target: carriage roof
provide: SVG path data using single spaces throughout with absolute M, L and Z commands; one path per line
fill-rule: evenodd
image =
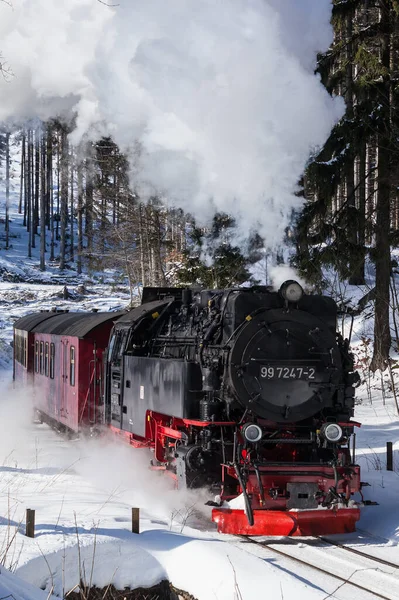
M 22 318 L 16 321 L 14 325 L 14 329 L 36 333 L 43 333 L 83 338 L 100 325 L 107 322 L 116 320 L 121 316 L 125 314 L 125 310 L 118 312 L 93 312 L 89 313 L 85 312 L 61 312 L 35 313 Z

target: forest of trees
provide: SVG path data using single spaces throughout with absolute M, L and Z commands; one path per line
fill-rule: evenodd
M 390 309 L 397 301 L 392 275 L 396 265 L 391 259 L 391 249 L 399 245 L 399 0 L 333 0 L 334 42 L 328 51 L 318 57 L 318 72 L 329 93 L 344 96 L 347 112 L 333 130 L 323 148 L 319 148 L 310 159 L 303 178 L 304 209 L 292 224 L 295 240 L 294 264 L 318 290 L 324 287 L 323 269 L 329 267 L 352 285 L 367 284 L 366 266 L 375 265 L 375 287 L 372 291 L 375 307 L 375 342 L 372 369 L 386 368 L 391 344 Z M 132 290 L 134 285 L 199 284 L 216 287 L 239 284 L 249 280 L 249 263 L 259 259 L 257 251 L 264 242 L 252 239 L 252 252 L 244 258 L 242 250 L 234 245 L 234 222 L 226 215 L 215 215 L 213 226 L 206 230 L 197 228 L 191 216 L 167 206 L 162 199 L 155 197 L 147 204 L 141 202 L 128 175 L 128 162 L 111 139 L 82 143 L 78 148 L 70 145 L 66 123 L 54 121 L 42 124 L 28 124 L 23 128 L 0 128 L 0 159 L 5 166 L 6 207 L 4 213 L 5 247 L 9 247 L 9 195 L 18 180 L 19 210 L 28 233 L 28 257 L 36 247 L 40 250 L 40 269 L 44 271 L 49 263 L 58 264 L 61 270 L 71 266 L 78 272 L 115 267 L 127 276 Z M 210 267 L 201 258 L 200 248 L 205 244 L 211 251 L 213 263 Z M 21 159 L 12 163 L 11 155 Z
M 398 144 L 399 122 L 399 0 L 333 0 L 333 21 L 335 36 L 334 43 L 326 53 L 319 56 L 318 71 L 324 84 L 330 93 L 344 96 L 347 112 L 333 130 L 324 147 L 318 150 L 309 162 L 304 178 L 305 208 L 297 221 L 297 265 L 308 279 L 320 285 L 323 267 L 332 267 L 341 278 L 354 285 L 366 284 L 366 265 L 372 263 L 375 267 L 375 288 L 371 291 L 375 304 L 374 355 L 371 366 L 373 370 L 386 368 L 391 345 L 390 306 L 396 307 L 396 293 L 391 275 L 396 265 L 391 259 L 391 248 L 397 247 L 399 239 L 399 148 Z
M 4 125 L 0 132 L 0 161 L 5 167 L 4 249 L 8 249 L 12 241 L 9 236 L 9 208 L 10 190 L 18 186 L 19 202 L 18 210 L 28 233 L 27 256 L 40 255 L 40 270 L 45 271 L 47 263 L 58 264 L 60 269 L 73 268 L 80 274 L 84 271 L 101 271 L 108 267 L 119 271 L 128 278 L 131 294 L 136 284 L 158 286 L 195 283 L 215 287 L 242 283 L 251 277 L 245 265 L 248 259 L 230 241 L 234 222 L 226 215 L 215 215 L 213 226 L 207 230 L 197 228 L 192 218 L 180 210 L 169 208 L 156 197 L 145 203 L 140 201 L 129 178 L 129 163 L 111 139 L 101 139 L 97 143 L 87 142 L 75 148 L 68 141 L 68 128 L 63 122 L 53 122 L 9 130 Z M 201 258 L 201 248 L 206 240 L 213 264 L 208 267 Z

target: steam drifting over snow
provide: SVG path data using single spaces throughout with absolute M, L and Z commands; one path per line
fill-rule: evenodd
M 92 0 L 14 0 L 14 9 L 1 5 L 0 28 L 1 49 L 15 75 L 8 83 L 0 81 L 0 119 L 78 115 L 72 139 L 77 142 L 84 135 L 110 134 L 123 149 L 137 150 L 137 140 L 141 148 L 139 165 L 135 157 L 132 183 L 144 198 L 158 192 L 204 221 L 216 210 L 228 212 L 238 219 L 243 233 L 258 227 L 270 244 L 279 241 L 292 209 L 300 202 L 293 194 L 311 148 L 323 143 L 334 123 L 342 115 L 342 102 L 330 98 L 313 73 L 317 51 L 325 49 L 333 39 L 329 24 L 331 0 L 185 0 L 150 0 L 122 0 L 114 10 Z

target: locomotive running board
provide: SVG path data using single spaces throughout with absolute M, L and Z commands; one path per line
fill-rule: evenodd
M 253 510 L 254 524 L 250 526 L 244 510 L 216 508 L 212 510 L 212 521 L 217 523 L 218 532 L 228 534 L 238 535 L 287 536 L 311 536 L 348 533 L 356 531 L 356 523 L 360 517 L 360 510 L 356 508 L 351 508 L 316 510 L 285 511 L 263 510 Z

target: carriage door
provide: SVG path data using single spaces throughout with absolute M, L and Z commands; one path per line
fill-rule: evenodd
M 67 416 L 68 387 L 69 379 L 69 372 L 68 368 L 69 364 L 69 344 L 68 340 L 61 340 L 61 381 L 60 398 L 59 413 L 61 418 L 66 418 Z
M 100 410 L 99 410 L 101 398 L 102 375 L 101 370 L 101 362 L 98 357 L 98 351 L 95 341 L 93 347 L 93 358 L 89 363 L 89 385 L 87 409 L 87 418 L 90 425 L 94 425 L 100 423 Z
M 123 354 L 128 331 L 123 329 L 117 329 L 112 336 L 108 353 L 108 366 L 109 380 L 107 384 L 110 401 L 110 412 L 111 424 L 118 428 L 122 428 L 123 410 Z

